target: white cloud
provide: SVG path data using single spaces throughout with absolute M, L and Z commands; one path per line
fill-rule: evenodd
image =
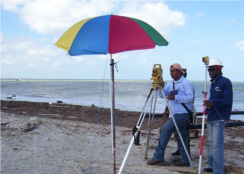
M 161 2 L 157 2 L 151 3 L 153 2 L 148 2 L 142 3 L 137 1 L 135 2 L 127 2 L 129 3 L 125 6 L 126 7 L 121 9 L 120 14 L 122 15 L 129 16 L 140 19 L 146 22 L 151 25 L 156 29 L 163 35 L 168 33 L 173 29 L 177 27 L 182 26 L 185 24 L 186 20 L 187 17 L 181 12 L 177 11 L 173 11 L 169 9 L 169 8 L 165 3 Z
M 86 18 L 96 16 L 103 14 L 108 14 L 114 7 L 112 2 L 105 3 L 96 1 L 89 1 L 67 0 L 47 0 L 49 1 L 43 0 L 37 0 L 30 2 L 26 3 L 19 11 L 21 19 L 27 24 L 29 25 L 31 29 L 40 33 L 62 33 L 74 24 L 79 21 Z
M 163 34 L 169 33 L 173 28 L 178 27 L 184 25 L 186 20 L 186 16 L 182 12 L 170 10 L 168 6 L 164 3 L 155 1 L 156 2 L 124 1 L 101 1 L 93 0 L 89 1 L 87 0 L 83 1 L 75 0 L 23 0 L 4 0 L 3 5 L 5 10 L 11 10 L 19 13 L 20 17 L 30 28 L 38 33 L 51 33 L 56 35 L 60 35 L 70 27 L 77 22 L 83 19 L 91 17 L 114 13 L 112 14 L 131 16 L 143 20 L 151 25 Z
M 10 65 L 15 63 L 14 60 L 10 59 L 12 58 L 6 57 L 5 58 L 1 58 L 1 66 L 4 65 Z
M 35 49 L 31 49 L 27 50 L 27 53 L 25 53 L 29 56 L 38 56 L 38 51 Z
M 31 0 L 2 0 L 3 9 L 11 11 L 17 12 L 19 8 L 19 6 L 23 5 L 28 2 L 31 2 Z
M 44 64 L 44 65 L 49 64 L 54 61 L 59 59 L 60 54 L 58 49 L 56 49 L 54 45 L 41 46 L 41 45 L 34 43 L 32 39 L 24 37 L 3 37 L 2 41 L 2 45 L 4 49 L 1 50 L 1 61 L 3 67 L 5 63 L 6 64 L 11 64 L 27 66 L 31 67 Z M 60 59 L 61 62 L 63 60 L 61 59 Z
M 244 51 L 244 40 L 242 41 L 236 42 L 235 45 L 238 50 L 243 51 Z
M 55 71 L 59 71 L 58 75 L 61 77 L 61 74 L 66 74 L 71 77 L 70 72 L 66 73 L 61 71 L 67 71 L 67 69 L 71 69 L 75 70 L 77 68 L 82 71 L 83 70 L 90 67 L 98 65 L 98 59 L 94 58 L 97 56 L 86 58 L 83 56 L 78 56 L 72 57 L 65 54 L 63 50 L 59 49 L 54 45 L 43 45 L 35 43 L 32 39 L 27 38 L 23 37 L 2 37 L 2 45 L 4 45 L 4 51 L 1 52 L 1 65 L 2 71 L 1 75 L 3 78 L 10 77 L 21 76 L 31 78 L 36 77 L 42 78 L 46 77 L 47 78 L 55 76 L 52 72 Z

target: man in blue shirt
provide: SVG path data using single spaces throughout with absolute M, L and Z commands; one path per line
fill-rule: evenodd
M 214 174 L 225 174 L 224 167 L 224 135 L 225 121 L 228 121 L 230 118 L 232 108 L 233 98 L 233 90 L 231 81 L 227 78 L 222 76 L 222 70 L 223 66 L 222 62 L 218 59 L 213 59 L 209 61 L 208 69 L 209 75 L 211 79 L 210 96 L 209 100 L 204 101 L 203 104 L 207 107 L 206 111 L 207 117 L 207 121 L 208 157 L 208 161 L 209 167 L 204 169 L 205 172 L 214 172 Z
M 173 80 L 168 83 L 163 89 L 165 96 L 167 96 L 169 106 L 178 127 L 187 150 L 188 148 L 189 150 L 186 135 L 186 126 L 190 119 L 190 115 L 181 103 L 183 103 L 192 111 L 193 106 L 194 94 L 194 89 L 192 83 L 183 76 L 183 72 L 180 64 L 175 63 L 170 66 L 170 74 Z M 166 148 L 172 133 L 176 131 L 176 128 L 174 124 L 172 119 L 172 115 L 170 115 L 170 120 L 162 127 L 160 135 L 158 142 L 158 145 L 156 149 L 152 159 L 147 162 L 148 165 L 168 165 L 164 160 L 164 156 Z M 187 155 L 179 138 L 179 148 L 181 157 L 181 161 L 174 164 L 180 166 L 189 166 L 190 162 L 187 157 Z M 159 94 L 162 98 L 162 92 L 159 89 Z

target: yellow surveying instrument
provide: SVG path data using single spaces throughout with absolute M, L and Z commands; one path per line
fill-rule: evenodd
M 161 64 L 154 64 L 152 72 L 152 76 L 151 80 L 153 80 L 152 87 L 153 89 L 157 89 L 158 88 L 162 89 L 163 80 L 162 75 L 162 71 L 163 73 L 161 66 Z
M 206 56 L 202 58 L 202 63 L 203 61 L 205 65 L 208 65 L 209 63 L 209 58 L 210 57 Z

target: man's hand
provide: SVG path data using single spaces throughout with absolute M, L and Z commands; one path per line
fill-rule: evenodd
M 211 108 L 211 104 L 212 105 L 210 101 L 209 100 L 205 100 L 204 102 L 203 100 L 203 105 L 209 107 L 207 108 Z
M 171 94 L 166 98 L 169 100 L 174 100 L 175 99 L 175 95 L 173 93 L 169 93 Z

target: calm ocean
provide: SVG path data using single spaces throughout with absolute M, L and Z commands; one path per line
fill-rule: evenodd
M 105 83 L 101 80 L 35 80 L 1 80 L 1 99 L 4 100 L 27 101 L 42 102 L 56 103 L 58 101 L 63 101 L 64 103 L 71 104 L 89 106 L 93 104 L 99 106 L 106 108 L 110 108 L 110 81 L 105 79 Z M 149 93 L 152 86 L 152 81 L 148 80 L 115 80 L 115 107 L 116 109 L 132 111 L 141 111 L 142 108 Z M 234 93 L 233 111 L 244 111 L 244 82 L 233 82 L 233 95 Z M 193 82 L 195 90 L 195 106 L 198 112 L 202 112 L 202 106 L 203 96 L 202 92 L 204 89 L 204 82 Z M 156 113 L 162 113 L 165 107 L 165 101 L 158 97 L 157 102 Z M 239 119 L 244 120 L 244 115 L 240 116 L 232 116 L 231 119 Z M 14 95 L 16 96 L 11 99 L 6 98 Z M 208 85 L 208 91 L 209 89 L 209 83 Z

